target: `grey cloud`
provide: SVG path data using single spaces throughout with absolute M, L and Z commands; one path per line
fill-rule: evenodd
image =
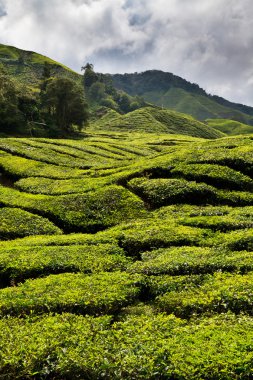
M 229 99 L 253 105 L 253 22 L 251 18 L 253 11 L 253 4 L 251 0 L 170 0 L 64 0 L 52 0 L 48 1 L 34 0 L 0 0 L 0 11 L 7 13 L 6 17 L 0 17 L 0 42 L 12 44 L 21 48 L 38 51 L 64 63 L 77 70 L 86 61 L 93 61 L 97 70 L 105 72 L 119 72 L 142 71 L 149 69 L 160 69 L 172 72 L 200 85 L 211 93 L 216 93 Z
M 3 2 L 1 0 L 0 3 L 0 18 L 8 15 L 7 14 L 7 13 Z

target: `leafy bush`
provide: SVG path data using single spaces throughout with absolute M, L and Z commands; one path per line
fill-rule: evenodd
M 239 172 L 229 168 L 227 166 L 204 164 L 181 164 L 177 166 L 171 170 L 172 175 L 176 175 L 181 176 L 187 179 L 187 180 L 204 182 L 213 186 L 220 188 L 225 188 L 239 190 L 253 190 L 253 182 L 251 178 Z
M 252 359 L 250 354 L 253 336 L 253 323 L 252 318 L 244 316 L 235 316 L 231 314 L 223 315 L 202 319 L 198 322 L 193 321 L 188 324 L 172 315 L 168 316 L 159 314 L 155 316 L 131 316 L 125 321 L 111 324 L 110 317 L 85 317 L 62 313 L 62 315 L 44 316 L 40 319 L 26 319 L 8 318 L 0 320 L 0 336 L 1 340 L 0 359 L 1 375 L 10 380 L 14 378 L 35 378 L 51 377 L 57 380 L 63 379 L 84 378 L 94 379 L 103 378 L 124 379 L 128 380 L 166 378 L 226 380 L 231 377 L 236 380 L 250 378 L 252 368 L 251 363 Z
M 21 207 L 44 215 L 53 219 L 65 229 L 71 230 L 92 231 L 102 229 L 121 222 L 122 221 L 145 216 L 146 212 L 142 201 L 136 196 L 122 187 L 118 186 L 110 186 L 91 192 L 85 194 L 69 195 L 55 197 L 51 197 L 46 195 L 34 195 L 20 192 L 16 190 L 7 188 L 0 186 L 1 203 L 5 205 Z
M 217 273 L 210 277 L 203 283 L 201 287 L 194 287 L 190 289 L 179 291 L 172 291 L 157 297 L 156 303 L 160 310 L 172 313 L 183 318 L 186 318 L 194 314 L 198 314 L 206 312 L 225 312 L 230 310 L 236 313 L 245 312 L 252 314 L 252 298 L 253 284 L 252 286 L 253 272 L 244 275 L 234 274 L 233 275 L 227 274 Z
M 47 219 L 42 217 L 20 209 L 16 208 L 8 208 L 4 207 L 0 209 L 0 239 L 11 239 L 30 235 L 55 234 L 62 234 L 62 231 L 51 222 Z
M 211 230 L 200 229 L 192 227 L 182 226 L 178 226 L 172 221 L 170 219 L 166 220 L 150 219 L 143 219 L 135 222 L 120 226 L 110 230 L 111 234 L 118 240 L 120 246 L 123 247 L 128 254 L 138 257 L 140 252 L 145 252 L 143 251 L 164 247 L 187 245 L 191 246 L 194 245 L 206 245 L 206 239 L 212 235 Z
M 141 276 L 128 274 L 123 272 L 113 272 L 111 273 L 102 273 L 90 275 L 80 273 L 78 274 L 67 273 L 48 276 L 40 279 L 28 280 L 19 286 L 0 290 L 0 315 L 23 315 L 32 313 L 37 314 L 52 312 L 63 312 L 88 313 L 93 315 L 115 313 L 123 306 L 132 303 L 139 294 L 141 289 Z
M 153 207 L 160 207 L 168 204 L 177 203 L 183 203 L 204 204 L 212 202 L 212 203 L 217 199 L 216 191 L 214 188 L 205 184 L 199 184 L 195 182 L 189 182 L 185 180 L 177 179 L 149 179 L 138 178 L 131 180 L 128 184 L 130 189 L 140 196 Z
M 217 271 L 223 271 L 228 272 L 239 271 L 243 272 L 253 270 L 252 253 L 246 252 L 230 252 L 223 249 L 202 247 L 175 247 L 168 249 L 162 249 L 156 250 L 142 254 L 142 261 L 135 262 L 129 269 L 130 272 L 136 273 L 140 273 L 148 275 L 160 275 L 164 274 L 173 275 L 180 275 L 208 273 L 213 273 Z
M 41 246 L 41 245 L 29 247 L 23 246 L 12 247 L 10 243 L 9 247 L 0 247 L 0 268 L 1 282 L 3 285 L 17 283 L 28 278 L 34 278 L 40 276 L 44 276 L 55 273 L 72 272 L 94 273 L 101 272 L 106 272 L 124 270 L 131 262 L 130 258 L 126 258 L 122 249 L 113 244 L 100 244 L 60 246 Z

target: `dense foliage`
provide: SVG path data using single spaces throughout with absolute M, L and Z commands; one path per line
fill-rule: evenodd
M 16 138 L 0 139 L 0 191 L 1 197 L 0 220 L 0 321 L 1 327 L 0 374 L 9 379 L 71 379 L 75 378 L 106 379 L 232 379 L 250 378 L 252 370 L 251 357 L 253 245 L 253 226 L 252 165 L 253 140 L 251 136 L 223 138 L 212 140 L 181 135 L 109 131 L 96 122 L 88 128 L 86 138 L 77 140 L 39 138 Z

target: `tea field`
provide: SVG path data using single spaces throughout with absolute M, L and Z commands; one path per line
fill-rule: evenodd
M 223 137 L 211 140 L 193 136 L 132 131 L 127 127 L 121 132 L 115 122 L 113 129 L 91 128 L 80 139 L 0 138 L 0 379 L 53 379 L 57 380 L 88 379 L 181 379 L 253 379 L 253 139 L 251 135 Z

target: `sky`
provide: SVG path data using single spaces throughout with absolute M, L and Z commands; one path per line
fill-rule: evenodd
M 154 69 L 171 72 L 199 85 L 209 93 L 222 96 L 229 100 L 253 106 L 253 0 L 248 0 L 0 0 L 0 43 L 12 45 L 22 49 L 35 51 L 61 62 L 77 71 L 87 62 L 93 63 L 95 71 L 108 73 L 141 72 Z

